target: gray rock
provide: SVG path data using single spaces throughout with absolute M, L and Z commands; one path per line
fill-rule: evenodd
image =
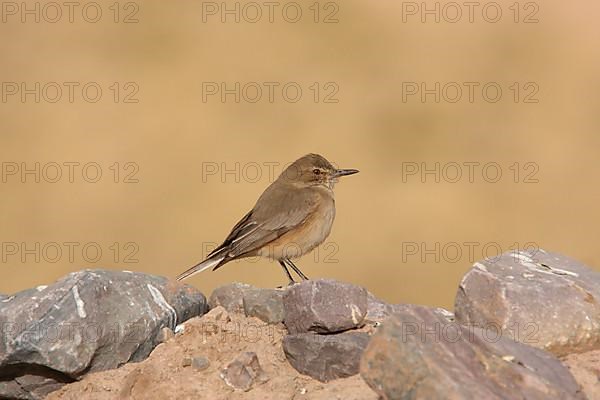
M 193 366 L 191 367 L 197 370 L 200 371 L 207 369 L 210 365 L 210 362 L 206 357 L 202 356 L 191 357 L 187 356 L 189 357 L 184 357 L 182 361 L 182 367 L 186 367 Z
M 350 284 L 327 279 L 304 281 L 287 289 L 283 297 L 284 315 L 284 324 L 290 333 L 300 333 L 312 331 L 320 333 L 331 333 L 343 331 L 363 326 L 363 321 L 367 313 L 368 295 L 364 288 Z
M 282 344 L 287 359 L 294 368 L 301 373 L 312 377 L 322 382 L 327 382 L 334 379 L 348 377 L 358 373 L 361 356 L 369 341 L 369 334 L 362 332 L 344 332 L 339 334 L 323 335 L 312 333 L 299 333 L 285 336 Z
M 192 358 L 191 363 L 192 368 L 197 369 L 195 370 L 201 371 L 206 369 L 210 366 L 210 362 L 207 358 L 202 356 L 200 356 Z
M 404 310 L 396 313 L 385 321 L 373 335 L 362 357 L 360 368 L 361 375 L 368 385 L 384 399 L 507 400 L 585 399 L 573 377 L 555 356 L 542 350 L 531 347 L 480 328 L 463 326 L 449 321 L 445 311 L 421 306 L 406 306 Z
M 214 290 L 209 299 L 209 305 L 211 309 L 218 307 L 222 307 L 229 312 L 242 313 L 247 316 L 256 317 L 268 323 L 275 324 L 283 321 L 283 307 L 282 303 L 283 291 L 281 290 L 257 288 L 247 284 L 239 283 L 233 283 L 222 286 Z
M 376 297 L 369 291 L 367 294 L 367 313 L 365 317 L 365 323 L 380 323 L 390 315 L 390 305 Z
M 367 305 L 367 314 L 365 317 L 365 323 L 377 325 L 381 324 L 386 319 L 395 313 L 410 308 L 410 305 L 402 304 L 390 304 L 383 301 L 374 296 L 372 293 L 368 292 Z M 437 312 L 449 322 L 454 321 L 454 316 L 452 312 L 441 308 L 436 308 Z
M 243 297 L 243 306 L 246 316 L 252 317 L 256 317 L 270 324 L 275 324 L 283 321 L 283 291 L 272 289 L 260 289 L 256 288 L 245 291 Z
M 240 354 L 237 358 L 225 367 L 221 372 L 220 376 L 227 385 L 235 389 L 246 391 L 250 390 L 252 386 L 255 382 L 263 382 L 267 380 L 266 376 L 259 363 L 256 353 L 252 352 L 245 352 Z
M 3 389 L 15 386 L 6 382 L 14 381 L 33 398 L 40 398 L 39 392 L 75 380 L 85 373 L 114 368 L 126 362 L 143 360 L 160 341 L 162 327 L 173 329 L 178 323 L 206 312 L 206 300 L 202 294 L 192 287 L 172 282 L 162 277 L 122 271 L 86 270 L 72 273 L 52 284 L 21 292 L 0 303 L 0 325 L 2 329 L 0 340 L 0 376 L 7 377 L 0 386 L 0 396 L 11 397 Z
M 220 305 L 229 312 L 244 313 L 243 299 L 245 292 L 256 288 L 250 285 L 236 282 L 219 287 L 215 289 L 210 296 L 208 302 L 210 310 Z
M 542 250 L 505 253 L 495 259 L 489 259 L 476 263 L 461 281 L 455 302 L 456 319 L 461 324 L 499 330 L 517 340 L 529 345 L 547 350 L 557 355 L 588 351 L 600 347 L 600 273 L 570 258 Z

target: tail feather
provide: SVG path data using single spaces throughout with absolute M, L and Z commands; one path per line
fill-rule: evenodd
M 212 267 L 217 267 L 224 260 L 225 256 L 219 256 L 215 257 L 211 257 L 192 267 L 187 270 L 179 275 L 176 279 L 180 281 L 189 277 L 195 274 L 203 271 Z

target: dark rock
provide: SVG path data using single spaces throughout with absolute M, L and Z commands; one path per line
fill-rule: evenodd
M 508 400 L 585 399 L 573 377 L 555 356 L 542 350 L 525 345 L 493 332 L 474 327 L 467 327 L 448 321 L 448 316 L 441 310 L 420 306 L 407 306 L 404 311 L 399 311 L 383 323 L 372 337 L 362 357 L 360 369 L 361 377 L 384 399 L 465 399 Z
M 327 279 L 311 281 L 304 281 L 287 289 L 283 297 L 284 315 L 284 324 L 290 333 L 300 333 L 312 331 L 320 333 L 330 333 L 344 331 L 362 326 L 365 317 L 367 313 L 367 292 L 364 288 L 350 284 Z
M 250 285 L 236 282 L 219 287 L 215 289 L 210 296 L 208 302 L 210 309 L 221 306 L 230 312 L 244 313 L 243 299 L 246 291 L 257 288 Z
M 191 363 L 192 368 L 197 369 L 195 370 L 201 371 L 206 369 L 210 366 L 210 362 L 207 358 L 202 356 L 200 356 L 192 358 Z
M 3 369 L 3 376 L 0 380 L 0 398 L 34 400 L 43 399 L 50 393 L 61 388 L 65 384 L 73 382 L 74 380 L 64 376 L 64 375 L 50 369 L 36 366 L 29 365 L 27 366 L 16 366 L 10 369 Z
M 178 323 L 206 312 L 206 300 L 202 294 L 192 287 L 172 282 L 162 277 L 122 271 L 86 270 L 70 274 L 49 286 L 43 286 L 18 293 L 0 303 L 0 326 L 2 330 L 0 345 L 0 395 L 4 386 L 15 386 L 7 382 L 14 381 L 34 398 L 38 398 L 38 390 L 55 389 L 64 383 L 78 378 L 85 373 L 115 368 L 127 361 L 142 361 L 160 341 L 162 327 L 173 329 Z
M 369 334 L 362 332 L 346 332 L 332 335 L 322 335 L 311 333 L 301 333 L 288 335 L 283 338 L 283 348 L 286 356 L 291 365 L 299 372 L 312 377 L 322 382 L 327 382 L 334 379 L 348 377 L 358 373 L 361 356 L 369 341 Z
M 13 379 L 14 380 L 0 380 L 0 399 L 7 399 L 30 400 L 34 400 L 44 398 L 35 393 L 31 393 L 26 391 L 21 387 L 17 381 Z
M 252 317 L 256 317 L 270 324 L 275 324 L 283 321 L 283 293 L 281 290 L 269 289 L 250 289 L 245 291 L 243 297 L 243 305 L 246 316 Z
M 504 253 L 499 257 L 478 262 L 464 277 L 460 284 L 455 303 L 456 318 L 459 323 L 487 328 L 493 327 L 517 340 L 529 345 L 547 350 L 557 355 L 588 351 L 600 347 L 600 273 L 570 258 L 541 250 Z
M 264 382 L 267 378 L 259 363 L 256 353 L 252 352 L 245 352 L 240 354 L 237 358 L 225 367 L 221 372 L 220 376 L 228 386 L 239 390 L 248 391 L 255 382 Z

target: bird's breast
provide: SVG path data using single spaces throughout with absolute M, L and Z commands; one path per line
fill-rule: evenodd
M 335 207 L 333 198 L 324 198 L 319 205 L 311 215 L 307 217 L 305 221 L 296 228 L 289 231 L 274 241 L 260 251 L 260 255 L 266 257 L 278 260 L 289 258 L 292 259 L 297 258 L 311 251 L 325 241 L 329 235 L 335 218 Z

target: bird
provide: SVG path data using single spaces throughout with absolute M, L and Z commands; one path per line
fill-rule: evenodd
M 296 160 L 285 169 L 272 184 L 267 187 L 253 207 L 233 228 L 222 244 L 212 251 L 205 260 L 195 265 L 179 275 L 176 280 L 182 280 L 210 268 L 214 271 L 229 262 L 238 259 L 258 256 L 278 261 L 289 281 L 288 286 L 296 283 L 287 267 L 292 269 L 303 280 L 310 280 L 292 261 L 308 253 L 321 244 L 329 236 L 335 216 L 334 186 L 340 177 L 359 173 L 357 169 L 337 169 L 321 155 L 310 153 Z

